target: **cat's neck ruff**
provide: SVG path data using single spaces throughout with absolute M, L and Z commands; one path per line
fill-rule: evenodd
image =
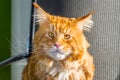
M 51 76 L 55 79 L 52 80 L 78 80 L 83 79 L 84 80 L 85 78 L 85 76 L 82 70 L 82 68 L 80 64 L 79 66 L 80 61 L 78 61 L 80 60 L 71 62 L 69 61 L 61 61 L 51 60 L 49 63 L 44 63 L 44 59 L 43 61 L 40 61 L 45 64 L 42 65 L 47 65 L 47 69 L 43 68 L 47 74 L 48 75 L 44 75 L 47 77 Z

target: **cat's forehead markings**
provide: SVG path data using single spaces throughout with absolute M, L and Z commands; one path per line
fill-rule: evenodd
M 65 23 L 69 21 L 69 19 L 67 18 L 56 16 L 53 16 L 49 17 L 49 20 L 54 23 L 59 23 L 57 22 L 64 23 Z
M 72 23 L 76 23 L 77 19 L 76 21 L 76 18 L 67 18 L 56 16 L 52 16 L 49 18 L 50 24 L 51 22 L 50 26 L 50 30 L 53 31 L 57 32 L 61 32 L 65 34 L 66 34 L 70 33 L 71 29 L 70 27 Z
M 66 23 L 55 23 L 50 25 L 50 29 L 51 31 L 55 31 L 59 32 L 66 33 L 66 32 L 68 29 L 67 30 L 68 26 Z

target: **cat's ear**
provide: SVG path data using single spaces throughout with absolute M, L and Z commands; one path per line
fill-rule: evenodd
M 92 16 L 94 13 L 94 12 L 90 13 L 88 15 L 84 16 L 81 18 L 77 18 L 77 20 L 78 22 L 77 21 L 78 26 L 81 31 L 90 31 L 90 29 L 91 29 L 93 25 Z
M 33 4 L 36 9 L 36 18 L 38 21 L 36 22 L 41 22 L 47 20 L 47 19 L 50 15 L 41 8 L 38 4 L 34 2 Z

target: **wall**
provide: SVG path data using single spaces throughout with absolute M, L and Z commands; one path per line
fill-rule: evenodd
M 11 32 L 12 36 L 11 37 L 12 47 L 16 49 L 12 49 L 12 56 L 13 56 L 23 53 L 28 52 L 27 49 L 28 51 L 29 36 L 30 20 L 31 15 L 32 17 L 31 12 L 31 0 L 12 0 L 12 19 L 11 17 L 12 21 L 12 28 Z M 11 70 L 12 70 L 11 76 L 11 80 L 21 80 L 21 76 L 25 63 L 26 65 L 25 59 L 21 60 L 12 64 Z

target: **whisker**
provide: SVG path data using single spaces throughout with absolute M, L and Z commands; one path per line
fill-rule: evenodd
M 13 47 L 9 39 L 7 39 L 9 49 L 12 51 L 12 50 L 16 52 L 17 51 L 16 48 Z

